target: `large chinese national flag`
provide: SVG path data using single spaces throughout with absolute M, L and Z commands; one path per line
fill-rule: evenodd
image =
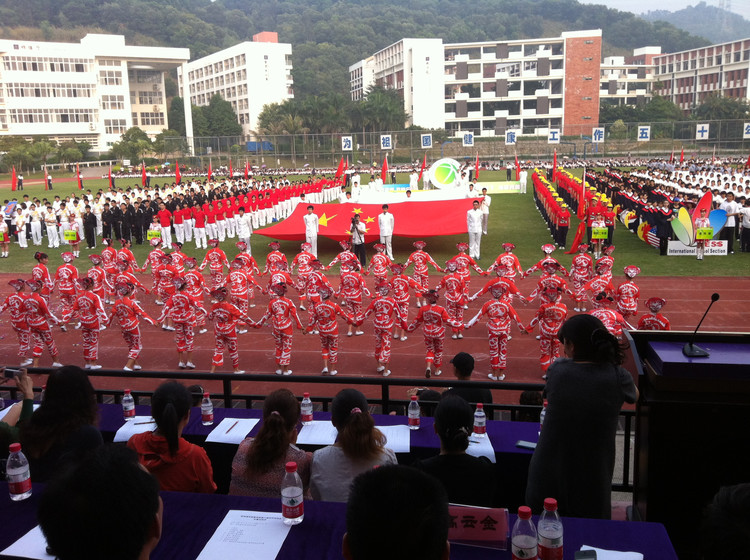
M 440 235 L 451 235 L 467 233 L 467 211 L 472 208 L 473 198 L 432 201 L 414 201 L 389 204 L 389 211 L 393 214 L 395 223 L 394 236 L 421 238 Z M 371 242 L 379 239 L 378 215 L 382 212 L 380 204 L 337 204 L 316 205 L 316 210 L 319 216 L 319 235 L 338 241 L 351 238 L 350 228 L 351 220 L 355 213 L 359 213 L 361 222 L 366 226 L 365 242 Z M 290 216 L 282 221 L 265 228 L 257 230 L 254 233 L 281 240 L 305 240 L 305 226 L 303 217 L 306 213 L 305 205 L 300 204 Z

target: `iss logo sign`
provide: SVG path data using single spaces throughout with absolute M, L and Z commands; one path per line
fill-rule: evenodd
M 449 158 L 443 158 L 433 163 L 429 170 L 429 177 L 432 184 L 438 188 L 452 188 L 458 180 L 460 176 L 460 165 L 456 160 Z

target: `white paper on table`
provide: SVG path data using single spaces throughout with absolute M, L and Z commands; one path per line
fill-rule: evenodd
M 336 429 L 330 421 L 313 421 L 311 424 L 303 426 L 298 435 L 296 445 L 304 444 L 313 445 L 331 445 L 335 443 L 338 433 Z
M 135 416 L 132 421 L 128 421 L 120 428 L 116 431 L 113 441 L 116 442 L 126 442 L 134 435 L 150 431 L 154 431 L 157 427 L 154 419 L 150 416 Z
M 582 545 L 580 550 L 596 550 L 597 560 L 643 560 L 644 557 L 642 553 L 623 551 L 614 551 L 592 547 L 588 545 Z
M 0 410 L 0 420 L 1 422 L 15 404 L 9 406 L 2 410 Z M 34 403 L 36 404 L 33 404 L 33 410 L 35 411 L 42 405 Z
M 411 431 L 407 425 L 391 425 L 389 426 L 377 426 L 378 429 L 386 436 L 387 440 L 385 447 L 389 448 L 395 453 L 410 453 L 410 435 Z
M 480 438 L 473 435 L 469 437 L 469 445 L 466 452 L 470 455 L 477 457 L 487 457 L 492 463 L 496 463 L 496 459 L 495 452 L 489 437 Z
M 234 510 L 230 510 L 201 552 L 197 560 L 213 560 L 217 558 L 276 558 L 292 526 L 284 525 L 281 513 Z
M 238 444 L 242 442 L 259 421 L 259 419 L 245 418 L 224 418 L 209 434 L 205 441 L 219 443 Z
M 0 556 L 12 556 L 32 559 L 45 560 L 55 560 L 55 556 L 47 554 L 46 549 L 47 543 L 40 527 L 38 525 L 23 536 L 4 550 L 0 552 Z

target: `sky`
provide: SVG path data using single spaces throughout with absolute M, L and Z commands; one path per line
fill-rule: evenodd
M 623 11 L 629 11 L 638 14 L 654 10 L 678 11 L 689 5 L 694 6 L 698 4 L 700 0 L 685 2 L 685 0 L 660 0 L 657 3 L 652 0 L 578 0 L 582 3 L 589 4 L 598 4 Z M 731 11 L 740 15 L 746 19 L 750 20 L 750 1 L 746 0 L 725 0 L 725 3 L 731 3 Z M 707 5 L 712 6 L 719 6 L 719 0 L 704 0 Z

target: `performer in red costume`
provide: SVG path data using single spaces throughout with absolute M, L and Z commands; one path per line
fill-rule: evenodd
M 640 294 L 640 290 L 634 279 L 641 271 L 639 267 L 631 265 L 625 267 L 624 270 L 626 281 L 617 287 L 614 297 L 617 305 L 617 309 L 622 316 L 626 319 L 637 315 L 638 307 L 638 299 Z
M 286 264 L 288 270 L 288 263 L 286 255 L 280 251 L 280 243 L 277 241 L 271 241 L 268 245 L 271 250 L 266 257 L 265 266 L 262 275 L 274 273 L 279 268 L 279 264 L 283 262 Z
M 615 249 L 615 245 L 609 245 L 603 249 L 604 255 L 596 261 L 595 265 L 595 269 L 602 268 L 602 272 L 598 273 L 605 277 L 608 281 L 612 281 L 612 272 L 614 264 L 614 258 L 611 256 Z
M 485 276 L 494 270 L 501 271 L 497 274 L 514 282 L 517 274 L 523 278 L 524 272 L 517 257 L 513 252 L 516 246 L 512 243 L 505 243 L 501 246 L 505 252 L 498 256 L 494 263 L 485 271 Z
M 435 289 L 438 293 L 441 289 L 445 289 L 446 308 L 454 323 L 452 330 L 452 339 L 463 338 L 461 331 L 463 327 L 463 312 L 468 299 L 465 293 L 464 279 L 458 272 L 458 265 L 455 260 L 451 260 L 446 263 L 445 271 L 445 275 Z
M 157 287 L 158 281 L 158 273 L 164 265 L 162 263 L 165 253 L 161 247 L 162 242 L 160 238 L 152 238 L 149 243 L 153 248 L 149 253 L 146 260 L 140 270 L 141 273 L 145 273 L 149 265 L 151 269 L 153 283 L 151 288 L 153 292 L 158 293 Z
M 127 271 L 128 263 L 124 261 L 118 261 L 116 267 L 118 271 L 114 278 L 115 285 L 123 283 L 132 283 L 137 288 L 145 294 L 150 293 L 137 278 L 131 273 Z
M 157 297 L 156 301 L 157 305 L 164 305 L 169 298 L 176 293 L 176 286 L 175 281 L 182 276 L 180 272 L 172 263 L 172 259 L 170 253 L 165 253 L 161 258 L 161 266 L 157 272 Z M 169 317 L 162 325 L 162 330 L 175 330 L 171 325 L 171 320 Z
M 619 338 L 622 336 L 622 328 L 625 327 L 630 329 L 634 329 L 627 321 L 620 312 L 610 308 L 614 303 L 614 298 L 610 295 L 602 292 L 596 296 L 597 306 L 588 313 L 596 317 L 601 320 L 611 334 Z
M 210 292 L 214 303 L 207 317 L 214 322 L 215 347 L 210 372 L 214 373 L 217 367 L 223 366 L 223 355 L 225 350 L 229 352 L 232 363 L 234 373 L 241 374 L 246 371 L 239 369 L 239 359 L 236 328 L 238 320 L 247 323 L 251 322 L 250 318 L 242 314 L 236 306 L 226 301 L 228 297 L 228 291 L 226 287 L 220 287 Z
M 352 257 L 345 257 L 342 261 L 341 267 L 340 284 L 338 289 L 335 293 L 335 297 L 343 296 L 344 306 L 350 316 L 356 317 L 362 314 L 362 296 L 373 297 L 366 285 L 364 277 L 358 271 L 360 266 L 357 257 L 352 253 Z M 351 338 L 353 326 L 350 322 L 348 329 L 347 336 Z M 365 334 L 358 327 L 354 334 L 358 336 Z
M 523 276 L 524 278 L 529 276 L 535 272 L 544 270 L 544 264 L 551 261 L 557 263 L 560 268 L 559 269 L 563 275 L 567 276 L 567 270 L 553 257 L 551 255 L 555 250 L 555 246 L 551 244 L 546 244 L 541 247 L 544 257 L 534 265 L 524 272 Z
M 82 291 L 77 296 L 73 305 L 73 309 L 80 319 L 80 326 L 83 343 L 83 355 L 86 369 L 96 370 L 102 367 L 98 365 L 99 335 L 100 331 L 108 321 L 101 298 L 93 291 L 94 281 L 88 277 L 83 277 L 76 282 Z
M 230 271 L 226 279 L 226 286 L 229 291 L 230 303 L 238 308 L 242 315 L 247 315 L 249 308 L 249 294 L 254 292 L 254 287 L 262 291 L 261 287 L 250 274 L 244 270 L 245 263 L 242 259 L 236 258 L 230 265 Z M 238 334 L 245 334 L 247 331 L 244 327 Z
M 293 259 L 291 267 L 291 273 L 294 274 L 294 269 L 298 268 L 298 281 L 296 285 L 300 295 L 300 302 L 299 309 L 305 310 L 305 303 L 307 296 L 307 282 L 309 274 L 312 272 L 311 261 L 318 259 L 311 251 L 311 244 L 306 242 L 301 244 L 301 251 Z
M 503 292 L 502 301 L 511 304 L 514 296 L 518 298 L 522 303 L 527 304 L 528 300 L 524 297 L 511 278 L 504 276 L 505 270 L 501 268 L 495 268 L 496 278 L 488 281 L 482 289 L 468 298 L 469 302 L 473 301 L 485 294 L 490 293 L 493 286 L 499 285 L 503 287 Z
M 58 290 L 61 302 L 61 331 L 67 331 L 66 326 L 70 321 L 74 313 L 73 306 L 77 292 L 77 287 L 76 282 L 79 277 L 77 268 L 71 264 L 75 257 L 72 252 L 64 252 L 61 256 L 64 264 L 60 265 L 55 274 L 54 281 L 54 285 Z M 76 327 L 79 328 L 80 324 Z
M 229 268 L 229 263 L 226 254 L 222 249 L 218 247 L 219 243 L 218 239 L 212 238 L 207 242 L 210 248 L 207 252 L 203 261 L 197 271 L 202 272 L 208 266 L 210 271 L 211 283 L 211 289 L 213 290 L 224 285 L 224 280 L 223 273 L 224 267 Z
M 47 348 L 53 361 L 52 367 L 61 367 L 62 365 L 58 360 L 59 352 L 51 333 L 50 322 L 57 324 L 61 321 L 51 313 L 45 300 L 39 293 L 43 288 L 42 282 L 33 279 L 26 282 L 32 292 L 24 301 L 24 309 L 27 323 L 30 330 L 31 339 L 33 343 L 32 355 L 33 359 L 32 367 L 38 367 L 39 361 L 43 347 Z
M 271 290 L 273 295 L 268 305 L 266 313 L 256 322 L 248 321 L 249 325 L 255 328 L 260 328 L 266 321 L 271 320 L 275 345 L 275 359 L 277 366 L 276 375 L 291 375 L 293 371 L 289 368 L 291 356 L 293 333 L 293 325 L 302 330 L 303 326 L 298 316 L 296 308 L 291 300 L 285 297 L 287 287 L 284 283 L 272 285 Z
M 243 260 L 244 266 L 244 270 L 252 275 L 260 275 L 260 271 L 257 262 L 248 251 L 248 245 L 243 241 L 239 241 L 235 244 L 239 252 L 235 258 Z
M 391 338 L 393 334 L 394 317 L 403 330 L 407 327 L 405 319 L 401 314 L 398 304 L 392 297 L 388 297 L 390 286 L 387 281 L 381 280 L 376 286 L 375 290 L 377 295 L 362 315 L 357 317 L 357 324 L 361 324 L 368 316 L 374 313 L 374 330 L 376 342 L 375 351 L 375 358 L 378 364 L 376 371 L 386 377 L 391 374 L 389 367 L 391 355 Z
M 328 266 L 323 269 L 327 271 L 335 265 L 335 264 L 340 263 L 340 275 L 341 275 L 352 270 L 353 262 L 355 261 L 359 263 L 357 256 L 351 251 L 351 242 L 343 240 L 339 243 L 343 250 L 334 258 Z
M 17 336 L 19 346 L 18 355 L 21 359 L 21 367 L 31 365 L 33 361 L 30 348 L 31 333 L 26 318 L 26 312 L 24 303 L 28 296 L 24 293 L 25 283 L 23 279 L 14 279 L 7 283 L 16 291 L 7 296 L 0 308 L 0 316 L 4 311 L 8 310 L 10 324 Z
M 614 294 L 615 290 L 610 280 L 601 273 L 607 268 L 603 265 L 595 265 L 595 269 L 596 275 L 590 280 L 580 289 L 576 298 L 578 301 L 582 301 L 586 294 L 589 294 L 594 310 L 600 306 L 595 298 L 599 293 L 604 292 L 610 295 Z M 581 310 L 585 310 L 585 306 L 583 306 Z
M 544 272 L 538 281 L 537 287 L 533 290 L 529 296 L 529 301 L 532 301 L 546 290 L 551 288 L 558 289 L 561 297 L 564 292 L 572 298 L 576 298 L 573 292 L 569 289 L 566 281 L 555 273 L 562 267 L 555 262 L 549 261 L 543 265 Z
M 316 332 L 320 335 L 323 364 L 322 374 L 333 376 L 337 375 L 338 348 L 339 336 L 337 314 L 343 318 L 350 324 L 354 321 L 353 317 L 345 312 L 338 304 L 330 299 L 333 294 L 333 289 L 328 285 L 317 288 L 321 301 L 315 305 L 310 317 L 310 321 L 307 328 L 307 332 Z
M 470 282 L 470 267 L 474 269 L 478 274 L 482 275 L 483 271 L 477 264 L 473 258 L 465 253 L 469 247 L 467 243 L 461 242 L 456 245 L 458 252 L 451 260 L 455 262 L 457 266 L 457 272 L 464 282 L 463 293 L 467 298 L 469 294 Z M 465 309 L 469 307 L 464 304 Z M 461 326 L 463 323 L 461 319 Z
M 131 250 L 132 245 L 129 239 L 120 239 L 122 247 L 117 253 L 117 261 L 127 261 L 129 265 L 127 271 L 132 273 L 138 271 L 138 265 L 136 260 Z
M 183 244 L 179 242 L 173 242 L 171 246 L 172 252 L 170 254 L 173 266 L 180 272 L 180 274 L 184 273 L 184 261 L 187 255 L 181 251 Z
M 50 299 L 50 294 L 54 286 L 52 279 L 47 266 L 49 259 L 47 253 L 35 252 L 34 257 L 38 264 L 32 269 L 32 279 L 40 282 L 42 286 L 38 293 L 48 304 Z
M 709 219 L 707 216 L 707 208 L 701 208 L 699 217 L 695 219 L 695 227 L 696 231 L 699 229 L 710 228 L 712 227 Z M 704 260 L 706 239 L 696 239 L 696 254 L 697 260 Z
M 106 273 L 101 265 L 103 260 L 99 254 L 93 254 L 89 255 L 89 259 L 93 266 L 87 272 L 86 276 L 92 280 L 93 282 L 92 292 L 98 296 L 104 304 L 106 298 L 106 294 L 112 292 L 113 288 L 109 283 Z
M 107 291 L 105 287 L 105 303 L 113 303 L 115 299 L 114 285 L 116 284 L 116 277 L 119 272 L 117 265 L 117 251 L 111 246 L 113 241 L 109 238 L 104 238 L 102 241 L 105 247 L 101 253 L 103 267 L 106 274 L 108 283 L 113 287 L 111 291 Z
M 521 333 L 526 334 L 526 331 L 517 313 L 507 300 L 506 296 L 508 283 L 499 283 L 489 287 L 493 299 L 485 302 L 480 310 L 464 327 L 468 329 L 478 322 L 482 316 L 487 316 L 487 325 L 491 373 L 487 375 L 491 380 L 502 381 L 505 377 L 504 372 L 507 366 L 507 346 L 510 336 L 511 320 L 515 322 Z
M 400 263 L 394 263 L 390 267 L 393 275 L 390 282 L 393 298 L 397 303 L 401 317 L 406 321 L 408 319 L 409 295 L 409 289 L 414 289 L 418 299 L 423 294 L 429 287 L 418 283 L 411 277 L 404 274 L 405 265 Z M 407 340 L 406 332 L 401 325 L 397 325 L 394 329 L 393 336 L 394 340 L 398 338 L 403 341 Z
M 417 249 L 408 258 L 404 265 L 404 269 L 408 268 L 412 264 L 414 267 L 412 277 L 415 282 L 422 286 L 428 286 L 428 265 L 432 265 L 438 272 L 443 272 L 443 270 L 424 249 L 427 244 L 423 241 L 414 241 L 413 246 Z M 418 296 L 416 302 L 417 307 L 421 307 L 422 303 L 422 298 Z
M 592 279 L 593 259 L 588 253 L 589 244 L 581 243 L 578 247 L 578 254 L 572 260 L 571 268 L 568 274 L 568 278 L 572 280 L 573 289 L 575 293 L 575 303 L 576 307 L 573 309 L 577 312 L 586 311 L 585 302 L 585 298 L 583 289 L 584 285 Z
M 194 346 L 195 328 L 197 324 L 197 314 L 205 314 L 205 309 L 200 305 L 200 301 L 190 296 L 186 291 L 187 283 L 181 276 L 172 280 L 177 291 L 166 302 L 161 314 L 157 321 L 162 323 L 167 317 L 171 319 L 175 333 L 175 339 L 180 369 L 195 369 L 192 357 Z
M 374 246 L 376 252 L 374 256 L 372 257 L 369 265 L 365 272 L 365 276 L 372 272 L 375 279 L 376 284 L 382 281 L 387 281 L 387 276 L 388 270 L 392 263 L 391 259 L 385 253 L 386 245 L 377 242 Z
M 440 376 L 443 354 L 443 346 L 445 334 L 445 324 L 455 327 L 463 326 L 453 320 L 445 309 L 437 304 L 439 295 L 436 290 L 430 290 L 425 293 L 426 304 L 420 308 L 416 317 L 405 329 L 409 332 L 413 332 L 419 325 L 423 325 L 423 331 L 426 349 L 426 366 L 425 377 L 430 378 L 433 372 L 431 368 L 435 366 L 434 375 Z
M 665 316 L 660 313 L 664 305 L 666 305 L 666 301 L 664 298 L 656 297 L 651 297 L 646 302 L 646 306 L 650 312 L 643 315 L 640 319 L 637 326 L 638 330 L 671 330 L 671 326 L 670 322 Z
M 205 310 L 203 299 L 205 293 L 209 293 L 202 274 L 195 270 L 198 261 L 192 257 L 187 257 L 184 262 L 186 270 L 182 278 L 186 281 L 186 293 L 198 302 L 201 309 Z M 206 316 L 205 311 L 197 314 L 197 325 L 200 334 L 207 332 L 206 325 Z
M 323 264 L 318 259 L 314 259 L 310 264 L 311 270 L 307 277 L 305 294 L 308 304 L 309 321 L 311 321 L 314 312 L 314 308 L 321 300 L 319 293 L 320 288 L 325 286 L 329 288 L 333 291 L 333 288 L 328 280 L 322 272 L 323 268 Z
M 553 361 L 559 357 L 560 343 L 557 336 L 560 328 L 567 316 L 567 308 L 560 300 L 562 292 L 557 288 L 550 288 L 542 291 L 542 303 L 536 315 L 529 324 L 526 331 L 531 333 L 536 325 L 539 324 L 540 356 L 540 362 L 541 368 L 544 373 L 542 377 L 546 380 L 546 371 Z
M 142 350 L 141 332 L 139 324 L 141 317 L 155 327 L 157 323 L 148 315 L 132 297 L 136 286 L 132 283 L 122 282 L 115 285 L 115 292 L 118 296 L 112 307 L 108 321 L 107 326 L 111 325 L 112 321 L 116 320 L 122 332 L 123 338 L 128 347 L 128 352 L 126 365 L 122 369 L 126 371 L 140 370 L 141 366 L 137 362 Z

